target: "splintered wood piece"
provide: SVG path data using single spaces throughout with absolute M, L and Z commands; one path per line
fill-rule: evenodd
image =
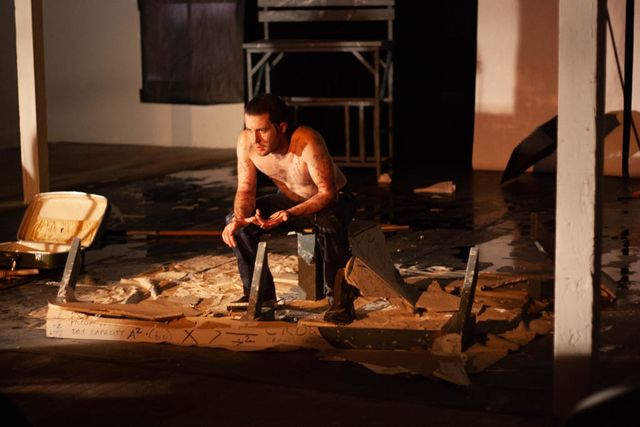
M 158 300 L 152 301 L 147 300 L 136 304 L 102 304 L 83 302 L 54 302 L 53 304 L 66 310 L 82 313 L 105 316 L 124 317 L 135 319 L 163 321 L 189 316 L 196 316 L 201 314 L 201 311 L 188 307 L 178 306 Z
M 262 312 L 262 303 L 263 293 L 261 288 L 264 274 L 264 269 L 268 268 L 268 264 L 266 246 L 266 242 L 260 242 L 258 246 L 251 286 L 248 305 L 246 314 L 242 318 L 242 320 L 255 320 L 261 316 Z
M 458 311 L 443 328 L 446 332 L 459 333 L 462 335 L 462 347 L 463 351 L 472 344 L 475 324 L 475 319 L 471 312 L 478 278 L 479 256 L 478 246 L 474 246 L 470 250 L 464 282 L 461 292 L 460 306 Z

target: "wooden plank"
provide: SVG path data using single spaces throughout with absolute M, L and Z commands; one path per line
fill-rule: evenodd
M 383 9 L 379 10 L 373 9 L 365 9 L 361 10 L 355 9 L 342 9 L 340 10 L 295 10 L 259 11 L 258 16 L 259 22 L 296 22 L 329 21 L 333 22 L 350 21 L 388 21 L 395 19 L 395 13 L 393 9 Z
M 38 112 L 43 113 L 42 105 L 38 110 L 37 99 L 38 95 L 42 95 L 44 73 L 35 68 L 42 65 L 35 60 L 41 58 L 37 50 L 38 36 L 42 35 L 37 29 L 34 37 L 34 26 L 38 25 L 39 19 L 33 20 L 33 14 L 42 11 L 38 1 L 27 0 L 15 2 L 16 48 L 19 124 L 22 168 L 23 202 L 28 203 L 37 194 L 48 190 L 48 165 L 46 136 L 38 133 L 44 129 L 42 124 L 38 125 Z M 32 12 L 32 3 L 35 7 Z
M 326 7 L 362 7 L 385 6 L 394 6 L 396 0 L 258 0 L 258 6 L 264 8 L 278 8 L 280 7 L 285 8 Z
M 603 157 L 602 118 L 604 110 L 605 30 L 606 0 L 559 0 L 559 63 L 557 177 L 556 210 L 555 280 L 554 378 L 555 412 L 557 416 L 565 416 L 577 402 L 590 392 L 598 356 L 599 304 L 599 290 L 601 254 L 601 184 Z
M 464 282 L 461 290 L 460 303 L 458 311 L 447 323 L 443 328 L 444 332 L 457 333 L 461 334 L 462 348 L 463 351 L 473 344 L 473 335 L 475 324 L 475 317 L 471 313 L 478 278 L 479 258 L 479 254 L 477 246 L 473 246 L 470 250 Z
M 266 248 L 266 242 L 260 242 L 258 246 L 251 286 L 248 305 L 247 309 L 247 313 L 243 316 L 243 320 L 256 320 L 262 316 L 263 291 L 261 286 L 263 281 L 264 273 L 264 269 L 268 268 L 268 264 Z

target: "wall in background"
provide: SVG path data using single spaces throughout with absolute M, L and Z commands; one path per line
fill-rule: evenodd
M 558 0 L 478 0 L 478 25 L 475 114 L 474 129 L 473 168 L 477 170 L 503 170 L 514 147 L 535 128 L 555 116 L 557 112 L 558 28 Z
M 478 0 L 478 37 L 473 159 L 473 169 L 503 171 L 514 148 L 540 125 L 557 115 L 558 35 L 558 0 Z M 606 112 L 623 110 L 623 95 L 610 36 L 607 33 Z M 624 63 L 625 0 L 609 0 L 608 5 L 616 44 L 622 67 Z M 621 131 L 616 130 L 605 140 L 605 173 L 609 175 L 621 174 Z M 638 19 L 640 12 L 636 7 L 634 58 L 633 110 L 640 110 L 640 27 Z M 637 145 L 632 135 L 630 171 L 633 176 L 640 176 L 640 156 L 637 152 Z M 538 165 L 535 169 L 550 171 L 555 170 L 555 157 L 551 156 Z
M 237 135 L 243 128 L 243 107 L 242 103 L 207 106 L 195 106 L 143 103 L 138 100 L 141 81 L 140 25 L 136 0 L 58 0 L 44 3 L 44 33 L 49 141 L 79 142 L 220 148 L 234 147 Z

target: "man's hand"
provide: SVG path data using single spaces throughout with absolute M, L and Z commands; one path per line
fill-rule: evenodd
M 249 224 L 250 223 L 254 223 L 254 216 L 249 218 L 235 218 L 230 222 L 226 225 L 222 233 L 223 240 L 228 246 L 232 248 L 236 246 L 235 233 L 241 228 Z
M 289 219 L 290 214 L 285 210 L 278 211 L 273 214 L 267 219 L 263 218 L 261 215 L 260 210 L 257 210 L 254 216 L 246 218 L 234 218 L 230 223 L 226 225 L 222 233 L 223 240 L 228 246 L 232 248 L 236 246 L 235 234 L 239 229 L 248 225 L 249 224 L 254 224 L 263 229 L 273 229 Z
M 255 216 L 251 218 L 251 222 L 259 226 L 264 229 L 270 229 L 274 228 L 278 226 L 282 223 L 287 221 L 290 215 L 288 211 L 284 210 L 277 211 L 273 214 L 267 219 L 262 218 L 260 211 L 256 210 Z

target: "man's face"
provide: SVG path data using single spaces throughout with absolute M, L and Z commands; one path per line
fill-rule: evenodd
M 257 154 L 261 156 L 265 156 L 273 152 L 278 150 L 282 142 L 282 137 L 286 125 L 284 123 L 276 127 L 269 119 L 269 114 L 255 115 L 251 115 L 245 114 L 245 129 L 250 132 L 251 143 Z

